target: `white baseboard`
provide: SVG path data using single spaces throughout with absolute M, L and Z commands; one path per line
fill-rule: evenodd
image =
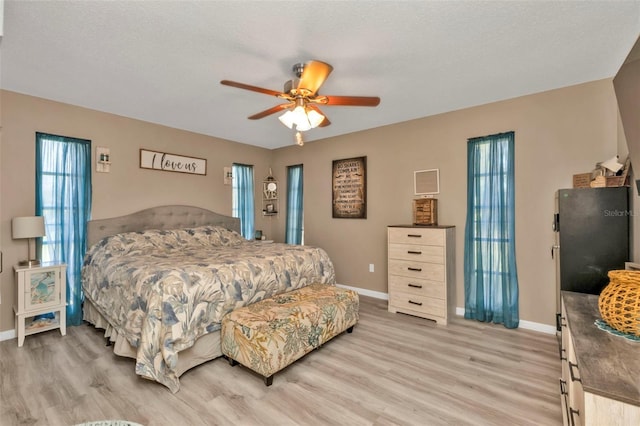
M 384 300 L 388 300 L 388 294 L 386 293 L 374 291 L 371 290 L 354 287 L 344 285 L 340 284 L 336 284 L 336 286 L 347 289 L 355 291 L 359 294 L 375 298 Z
M 547 334 L 556 334 L 556 327 L 550 325 L 539 323 L 523 320 L 519 320 L 519 328 L 527 329 Z M 464 316 L 465 309 L 462 307 L 456 307 L 456 315 L 460 316 Z
M 519 320 L 519 327 L 521 328 L 531 330 L 547 334 L 556 334 L 556 327 L 549 325 L 523 320 Z M 335 286 L 355 291 L 359 294 L 383 300 L 388 300 L 388 293 L 381 292 L 360 288 L 338 284 Z M 0 341 L 8 340 L 16 338 L 16 334 L 15 330 L 8 330 L 0 333 Z M 459 316 L 464 316 L 464 308 L 460 307 L 456 307 L 455 313 Z
M 551 325 L 544 324 L 523 320 L 519 320 L 519 328 L 531 330 L 547 334 L 556 334 L 556 327 Z M 359 294 L 372 297 L 379 299 L 388 300 L 388 293 L 379 292 L 355 287 L 348 286 L 340 284 L 336 284 L 337 286 L 355 291 Z M 464 307 L 456 307 L 455 313 L 459 316 L 464 316 Z
M 13 330 L 9 330 L 2 332 L 0 332 L 0 341 L 10 340 L 16 338 L 16 332 L 14 328 Z

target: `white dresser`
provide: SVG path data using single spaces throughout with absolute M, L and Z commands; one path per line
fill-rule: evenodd
M 455 285 L 455 226 L 428 226 L 394 225 L 388 227 L 388 292 L 389 298 L 388 311 L 399 312 L 433 320 L 440 324 L 446 325 L 449 312 L 449 303 L 453 301 L 452 289 Z

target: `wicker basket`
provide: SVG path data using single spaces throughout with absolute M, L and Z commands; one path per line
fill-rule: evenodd
M 413 221 L 414 225 L 429 225 L 433 226 L 437 225 L 437 199 L 433 198 L 427 198 L 423 199 L 413 199 Z
M 599 297 L 598 303 L 601 316 L 604 321 L 611 327 L 621 332 L 631 334 L 640 337 L 640 271 L 616 270 L 608 272 L 610 283 L 603 289 Z

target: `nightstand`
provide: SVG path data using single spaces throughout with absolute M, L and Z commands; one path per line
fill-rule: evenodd
M 66 335 L 66 265 L 58 263 L 44 263 L 40 265 L 31 267 L 19 265 L 14 266 L 17 285 L 15 303 L 13 307 L 16 318 L 16 329 L 19 348 L 23 345 L 25 336 L 58 328 L 63 336 Z M 34 319 L 37 315 L 53 313 L 56 318 L 50 319 Z

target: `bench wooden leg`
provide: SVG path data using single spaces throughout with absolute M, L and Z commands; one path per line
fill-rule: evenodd
M 352 333 L 353 331 L 354 326 L 352 326 L 347 329 L 347 333 Z
M 273 376 L 275 375 L 270 375 L 272 376 L 264 377 L 264 382 L 266 386 L 271 386 L 273 382 Z

